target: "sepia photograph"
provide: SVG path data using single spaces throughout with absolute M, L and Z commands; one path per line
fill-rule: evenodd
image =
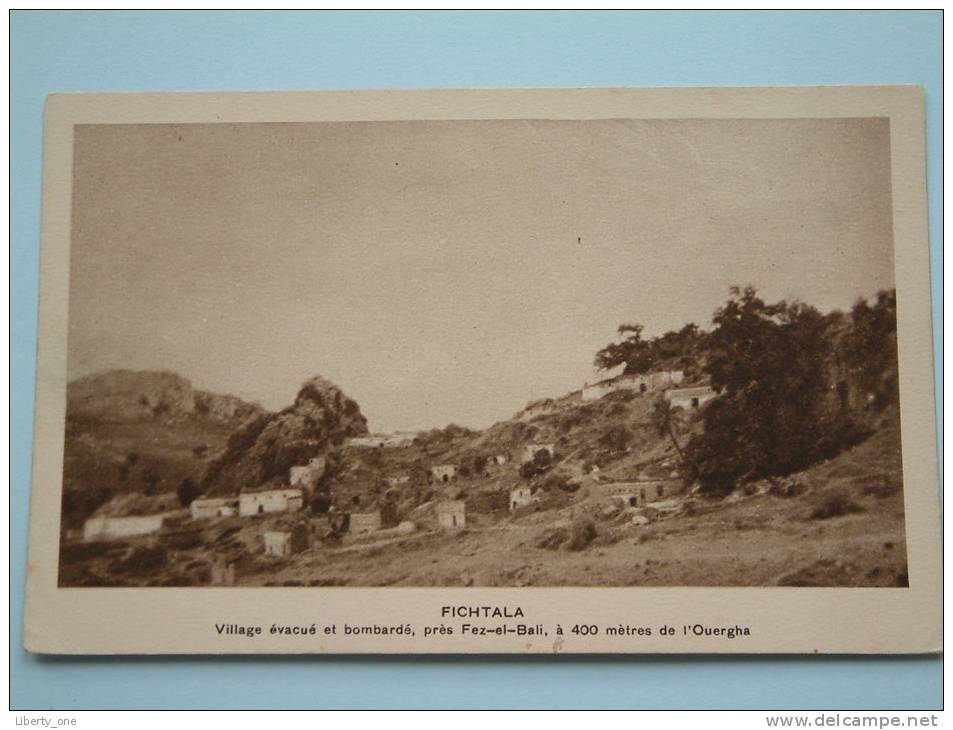
M 938 647 L 939 524 L 932 372 L 923 185 L 922 95 L 913 87 L 363 91 L 55 95 L 47 103 L 38 373 L 26 631 L 29 649 L 57 653 L 916 652 Z
M 899 399 L 889 119 L 871 118 L 505 120 L 140 124 L 85 124 L 74 127 L 69 275 L 69 320 L 58 583 L 60 587 L 319 586 L 617 586 L 906 587 L 908 583 Z

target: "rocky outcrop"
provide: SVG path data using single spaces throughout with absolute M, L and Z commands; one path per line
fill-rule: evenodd
M 210 495 L 237 494 L 242 488 L 255 487 L 270 481 L 285 483 L 291 466 L 304 464 L 317 455 L 328 455 L 329 468 L 325 476 L 330 479 L 337 461 L 337 453 L 346 438 L 367 435 L 367 423 L 357 403 L 345 395 L 336 385 L 320 376 L 307 381 L 300 389 L 292 405 L 276 414 L 261 414 L 248 421 L 232 433 L 224 450 L 209 463 L 202 481 L 203 492 Z

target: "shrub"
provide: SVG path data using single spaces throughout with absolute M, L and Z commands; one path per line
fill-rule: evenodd
M 885 498 L 899 491 L 901 487 L 899 480 L 888 478 L 889 479 L 870 480 L 862 485 L 862 494 L 865 496 L 873 496 L 879 498 Z
M 627 412 L 626 406 L 622 403 L 617 402 L 612 404 L 607 413 L 608 416 L 617 416 L 623 414 Z
M 564 528 L 554 528 L 545 531 L 536 541 L 536 547 L 553 550 L 559 548 L 569 537 L 568 531 Z
M 576 551 L 584 549 L 595 539 L 597 532 L 594 524 L 592 520 L 587 518 L 578 518 L 571 524 L 567 548 Z
M 172 532 L 162 535 L 161 540 L 163 545 L 169 548 L 177 550 L 186 550 L 191 549 L 203 544 L 202 532 L 198 530 L 182 530 L 184 531 Z
M 310 503 L 310 507 L 313 514 L 326 514 L 332 505 L 332 500 L 329 495 L 321 494 L 316 494 Z
M 632 439 L 632 435 L 626 427 L 622 425 L 615 425 L 606 430 L 599 438 L 599 444 L 614 451 L 624 451 L 628 446 Z
M 863 511 L 863 508 L 851 499 L 846 493 L 840 492 L 836 492 L 825 497 L 816 504 L 810 514 L 810 519 L 827 519 Z
M 124 543 L 96 542 L 88 543 L 62 543 L 60 550 L 60 560 L 63 565 L 79 563 L 99 557 L 115 555 L 116 553 L 124 551 L 128 546 Z
M 580 488 L 580 484 L 571 480 L 567 475 L 560 473 L 553 473 L 547 477 L 541 486 L 545 491 L 553 491 L 557 489 L 567 493 L 572 493 L 576 491 Z
M 187 507 L 201 494 L 200 490 L 196 487 L 191 479 L 187 478 L 181 481 L 177 489 L 177 496 L 181 505 Z
M 539 474 L 545 473 L 552 465 L 553 459 L 548 450 L 544 449 L 536 451 L 532 460 L 521 465 L 520 470 L 520 475 L 525 479 L 529 479 Z
M 116 571 L 123 573 L 147 573 L 154 572 L 162 568 L 167 564 L 168 558 L 166 549 L 159 546 L 139 546 L 134 548 L 131 554 L 116 565 Z

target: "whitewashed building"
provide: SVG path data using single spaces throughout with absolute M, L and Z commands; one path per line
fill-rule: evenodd
M 687 410 L 691 410 L 698 409 L 707 402 L 719 396 L 710 386 L 698 386 L 698 387 L 674 388 L 666 391 L 664 396 L 670 403 L 672 407 L 681 407 Z
M 458 469 L 456 465 L 448 464 L 430 467 L 430 481 L 433 483 L 445 483 L 453 480 L 457 478 Z
M 444 529 L 461 529 L 466 527 L 466 506 L 464 502 L 459 500 L 439 502 L 436 507 L 437 521 L 439 526 Z
M 597 484 L 592 487 L 600 498 L 622 498 L 631 506 L 639 506 L 663 500 L 683 491 L 683 484 L 677 480 L 639 480 L 626 482 L 610 482 Z
M 95 515 L 85 521 L 83 531 L 83 539 L 88 542 L 120 539 L 154 533 L 160 530 L 168 513 L 158 513 L 149 515 L 123 516 Z
M 531 504 L 533 501 L 531 487 L 522 485 L 511 490 L 509 500 L 510 512 L 522 507 Z
M 584 384 L 581 394 L 582 401 L 591 401 L 599 399 L 610 393 L 623 390 L 633 391 L 637 393 L 643 393 L 663 390 L 675 387 L 684 382 L 684 371 L 658 371 L 639 375 L 624 374 L 592 384 Z
M 311 532 L 309 526 L 304 522 L 300 522 L 288 530 L 272 530 L 263 532 L 264 554 L 276 557 L 286 557 L 307 550 L 311 545 Z
M 248 490 L 241 493 L 239 499 L 239 516 L 251 516 L 259 514 L 282 512 L 293 512 L 301 509 L 304 503 L 302 490 L 298 488 L 281 488 L 277 489 Z
M 357 535 L 369 534 L 380 530 L 382 525 L 381 512 L 378 511 L 363 513 L 352 513 L 350 516 L 349 529 L 349 533 Z
M 275 557 L 286 557 L 291 554 L 291 536 L 290 532 L 280 531 L 267 531 L 263 533 L 264 547 L 264 554 Z
M 233 516 L 237 513 L 238 501 L 233 498 L 215 497 L 208 497 L 200 496 L 191 502 L 189 506 L 190 513 L 193 520 L 208 519 Z

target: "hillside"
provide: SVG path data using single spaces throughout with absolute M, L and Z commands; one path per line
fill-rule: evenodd
M 183 493 L 232 498 L 247 489 L 289 487 L 293 468 L 311 463 L 294 508 L 278 502 L 273 511 L 243 509 L 237 517 L 224 499 L 222 512 L 193 518 L 187 510 L 145 535 L 98 547 L 73 535 L 64 543 L 62 585 L 146 585 L 223 584 L 222 564 L 235 568 L 226 584 L 359 585 L 901 585 L 907 584 L 896 359 L 895 295 L 880 291 L 873 306 L 861 299 L 849 313 L 819 311 L 797 302 L 765 303 L 749 288 L 737 289 L 713 317 L 714 329 L 705 333 L 693 325 L 645 341 L 637 324 L 618 328 L 625 339 L 597 353 L 600 368 L 624 366 L 624 374 L 556 398 L 545 398 L 480 432 L 454 425 L 414 434 L 370 435 L 359 405 L 326 379 L 315 377 L 303 384 L 290 406 L 271 414 L 232 398 L 193 391 L 188 381 L 168 373 L 108 373 L 72 383 L 68 412 L 63 527 L 78 527 L 83 517 L 119 494 L 138 492 L 144 506 L 182 486 Z M 266 549 L 266 532 L 303 533 L 295 549 Z M 262 490 L 268 500 L 282 500 L 281 491 Z M 696 362 L 675 373 L 657 369 Z
M 245 422 L 230 435 L 223 449 L 208 464 L 201 481 L 201 492 L 214 496 L 237 495 L 243 488 L 254 487 L 273 481 L 277 484 L 287 484 L 289 470 L 293 466 L 307 463 L 311 458 L 321 455 L 327 457 L 328 466 L 325 482 L 333 477 L 337 467 L 337 457 L 346 438 L 367 435 L 367 423 L 357 403 L 345 395 L 337 386 L 321 377 L 313 377 L 301 387 L 292 405 L 275 414 L 261 413 Z
M 68 384 L 64 462 L 64 527 L 77 526 L 97 507 L 116 495 L 131 492 L 153 494 L 174 491 L 185 478 L 197 482 L 205 470 L 208 459 L 223 447 L 231 433 L 246 420 L 265 413 L 260 407 L 229 395 L 221 395 L 194 389 L 188 380 L 172 373 L 116 370 L 81 378 Z
M 337 500 L 358 493 L 367 501 L 352 508 L 359 512 L 380 504 L 389 488 L 360 487 L 354 473 L 393 474 L 428 456 L 450 461 L 502 446 L 504 438 L 521 434 L 545 435 L 553 423 L 573 423 L 559 438 L 565 452 L 548 473 L 525 480 L 512 462 L 485 477 L 469 475 L 446 485 L 408 484 L 400 488 L 400 519 L 413 521 L 417 529 L 409 535 L 386 529 L 379 536 L 318 543 L 315 548 L 283 560 L 261 555 L 261 530 L 288 528 L 300 518 L 277 514 L 252 520 L 238 518 L 181 525 L 161 534 L 151 554 L 153 538 L 137 538 L 126 544 L 76 546 L 66 551 L 63 584 L 180 585 L 206 582 L 212 555 L 238 561 L 240 585 L 333 586 L 337 585 L 472 586 L 621 585 L 672 586 L 902 586 L 907 584 L 902 472 L 899 445 L 899 421 L 895 407 L 882 414 L 873 435 L 840 455 L 785 478 L 752 482 L 725 498 L 709 498 L 690 491 L 655 508 L 631 509 L 599 498 L 594 488 L 598 481 L 676 469 L 675 449 L 645 429 L 633 428 L 639 449 L 593 448 L 590 464 L 602 466 L 586 475 L 581 454 L 573 455 L 587 439 L 644 415 L 650 397 L 636 396 L 628 401 L 610 397 L 584 405 L 567 398 L 554 413 L 524 421 L 517 417 L 478 434 L 459 433 L 445 440 L 434 433 L 405 449 L 345 451 L 341 479 L 333 484 Z M 445 495 L 467 500 L 467 529 L 453 532 L 434 530 L 433 500 Z M 532 484 L 546 496 L 539 504 L 509 512 L 506 503 L 489 504 L 481 497 L 523 482 Z M 158 574 L 130 559 L 129 548 L 162 561 Z M 579 524 L 592 531 L 576 542 Z M 319 535 L 326 529 L 318 516 L 313 522 Z M 511 452 L 523 441 L 508 442 Z
M 396 541 L 392 539 L 306 553 L 268 571 L 269 585 L 371 585 L 546 586 L 550 585 L 743 586 L 903 586 L 907 584 L 902 474 L 899 453 L 899 422 L 895 412 L 886 414 L 872 437 L 834 458 L 785 479 L 753 483 L 724 500 L 684 494 L 668 517 L 661 513 L 646 525 L 636 523 L 632 511 L 610 506 L 595 497 L 585 484 L 568 498 L 513 513 L 475 515 L 465 531 L 453 533 L 425 532 Z M 593 529 L 590 542 L 572 547 L 573 524 L 588 520 Z M 671 458 L 662 444 L 655 444 L 662 458 L 656 466 Z M 242 583 L 259 584 L 261 579 L 251 572 Z M 613 467 L 624 471 L 625 458 Z
M 380 508 L 386 501 L 394 505 L 400 518 L 427 525 L 434 525 L 433 503 L 442 499 L 460 499 L 467 503 L 468 522 L 499 519 L 506 511 L 510 490 L 521 485 L 529 487 L 541 504 L 568 504 L 578 499 L 580 488 L 602 481 L 649 479 L 681 480 L 682 468 L 670 436 L 657 431 L 651 416 L 658 394 L 618 391 L 596 401 L 582 402 L 579 392 L 533 405 L 479 433 L 455 426 L 420 434 L 409 447 L 377 449 L 357 448 L 342 451 L 339 471 L 330 486 L 331 498 L 340 510 L 365 511 Z M 554 458 L 538 468 L 522 468 L 523 452 L 542 444 L 553 444 Z M 700 426 L 697 412 L 682 415 L 676 427 L 676 438 L 683 444 Z M 448 483 L 431 483 L 429 468 L 445 464 L 456 465 L 458 474 Z

